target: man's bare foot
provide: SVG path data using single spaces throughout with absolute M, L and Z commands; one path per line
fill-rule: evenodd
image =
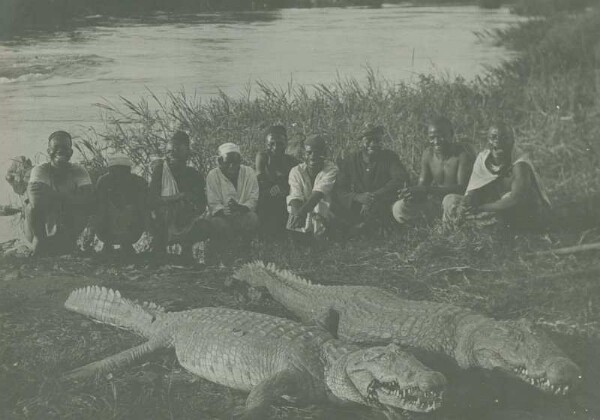
M 46 241 L 40 239 L 36 237 L 34 237 L 32 241 L 32 256 L 36 257 L 40 257 L 47 256 L 48 254 L 47 245 Z

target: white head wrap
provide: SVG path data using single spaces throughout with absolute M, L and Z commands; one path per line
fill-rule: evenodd
M 114 166 L 125 166 L 132 167 L 133 165 L 131 159 L 127 156 L 123 154 L 115 154 L 115 155 L 108 157 L 107 162 L 109 167 Z
M 235 152 L 236 153 L 241 154 L 240 151 L 240 147 L 233 143 L 228 142 L 230 143 L 225 143 L 220 145 L 218 148 L 218 156 L 223 157 L 224 157 L 229 153 Z

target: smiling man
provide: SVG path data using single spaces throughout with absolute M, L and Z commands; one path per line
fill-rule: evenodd
M 89 174 L 83 166 L 69 162 L 73 154 L 73 145 L 71 135 L 64 131 L 56 131 L 49 136 L 47 150 L 49 162 L 35 166 L 32 170 L 27 188 L 28 200 L 25 209 L 26 219 L 25 232 L 27 240 L 31 242 L 34 255 L 38 256 L 67 253 L 73 251 L 78 236 L 87 225 L 93 201 L 93 187 Z
M 399 201 L 395 203 L 393 211 L 395 219 L 400 223 L 407 224 L 414 223 L 423 218 L 429 220 L 442 214 L 442 199 L 449 194 L 461 194 L 465 191 L 473 165 L 473 156 L 467 148 L 454 141 L 454 132 L 451 122 L 446 118 L 441 116 L 431 120 L 427 126 L 427 138 L 428 144 L 423 153 L 421 161 L 421 169 L 417 186 L 405 188 L 400 192 Z
M 296 166 L 290 171 L 289 178 L 290 192 L 287 198 L 288 211 L 289 213 L 287 227 L 290 230 L 312 235 L 316 237 L 323 235 L 333 218 L 333 212 L 331 211 L 332 193 L 338 170 L 334 164 L 326 159 L 327 149 L 325 137 L 318 135 L 312 135 L 305 140 L 304 147 L 304 162 Z
M 266 132 L 266 150 L 257 153 L 256 160 L 256 169 L 260 192 L 257 210 L 261 226 L 261 231 L 267 236 L 275 236 L 285 232 L 285 227 L 287 218 L 286 197 L 289 192 L 288 178 L 290 170 L 299 163 L 294 157 L 285 153 L 288 141 L 286 129 L 283 125 L 271 125 Z
M 392 222 L 392 207 L 397 198 L 397 191 L 408 183 L 408 174 L 396 153 L 382 147 L 384 130 L 382 126 L 377 126 L 367 123 L 359 135 L 362 148 L 341 161 L 335 185 L 336 205 L 336 212 L 351 228 L 361 233 L 369 233 Z
M 444 220 L 446 224 L 455 225 L 467 220 L 480 226 L 500 224 L 516 229 L 540 229 L 544 227 L 550 213 L 550 204 L 532 163 L 526 154 L 514 160 L 514 138 L 511 129 L 503 123 L 493 123 L 487 132 L 488 147 L 478 155 L 464 196 L 453 194 L 444 198 Z

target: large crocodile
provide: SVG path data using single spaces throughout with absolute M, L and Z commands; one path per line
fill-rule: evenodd
M 556 394 L 565 394 L 581 381 L 580 369 L 544 334 L 525 321 L 498 321 L 451 304 L 407 300 L 377 287 L 363 286 L 334 286 L 316 285 L 285 270 L 279 270 L 273 264 L 266 265 L 261 262 L 253 262 L 242 266 L 233 276 L 256 287 L 266 287 L 273 298 L 305 322 L 317 322 L 324 326 L 337 337 L 355 343 L 396 343 L 406 346 L 448 356 L 456 361 L 461 368 L 477 367 L 488 369 L 499 369 L 517 377 L 544 391 Z
M 428 412 L 438 408 L 441 404 L 446 381 L 443 375 L 427 368 L 411 355 L 402 351 L 395 345 L 372 347 L 363 349 L 337 340 L 320 328 L 308 327 L 293 321 L 264 314 L 224 308 L 209 307 L 177 312 L 168 312 L 153 304 L 138 304 L 121 297 L 120 292 L 98 287 L 89 287 L 73 291 L 64 304 L 67 309 L 89 316 L 98 321 L 134 331 L 148 339 L 146 343 L 66 373 L 67 378 L 76 379 L 116 369 L 158 348 L 174 347 L 179 363 L 187 370 L 208 380 L 233 388 L 249 392 L 243 418 L 265 418 L 265 411 L 278 397 L 289 395 L 304 400 L 322 400 L 328 397 L 379 408 L 386 412 L 408 411 Z

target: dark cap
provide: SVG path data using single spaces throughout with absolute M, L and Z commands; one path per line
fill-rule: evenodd
M 371 123 L 366 123 L 363 127 L 360 133 L 359 137 L 360 139 L 365 138 L 379 138 L 383 136 L 384 132 L 384 127 L 381 125 L 375 125 Z

